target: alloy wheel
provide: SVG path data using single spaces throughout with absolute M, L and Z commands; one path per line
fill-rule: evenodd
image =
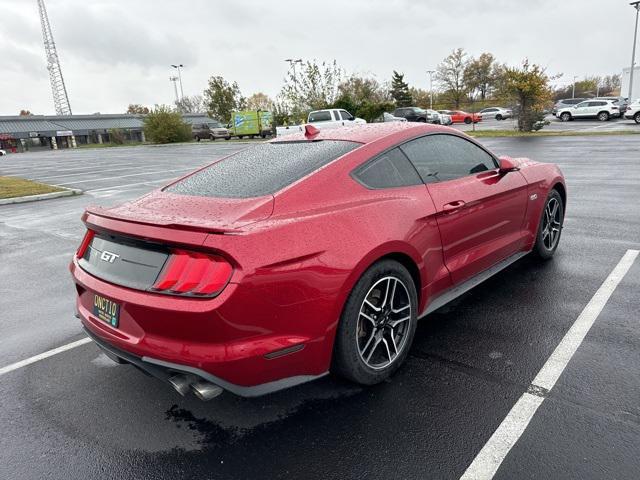
M 543 219 L 542 232 L 542 238 L 544 246 L 547 250 L 553 250 L 557 244 L 559 239 L 561 227 L 561 215 L 560 202 L 555 198 L 551 198 L 546 205 Z
M 356 341 L 359 355 L 364 364 L 373 370 L 381 370 L 392 364 L 398 357 L 406 346 L 412 314 L 410 297 L 407 287 L 398 277 L 388 276 L 377 281 L 368 291 L 361 305 L 358 317 Z

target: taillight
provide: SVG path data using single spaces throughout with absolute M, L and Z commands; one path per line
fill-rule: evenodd
M 231 277 L 232 267 L 229 262 L 219 256 L 181 250 L 172 250 L 171 254 L 158 278 L 153 286 L 153 290 L 165 293 L 180 295 L 195 295 L 212 296 L 219 293 L 226 285 Z
M 77 258 L 82 258 L 84 255 L 89 245 L 93 239 L 95 234 L 95 232 L 91 230 L 87 230 L 81 243 L 76 253 Z

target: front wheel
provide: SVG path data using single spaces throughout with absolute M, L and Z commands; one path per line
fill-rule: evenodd
M 196 142 L 200 142 L 200 138 L 197 134 L 194 138 Z
M 497 121 L 501 121 L 503 118 L 501 114 L 497 114 L 495 118 L 496 118 Z
M 470 117 L 466 117 L 464 120 L 465 125 L 466 124 L 470 124 L 472 123 L 472 119 Z
M 564 207 L 562 199 L 558 191 L 554 189 L 549 194 L 547 198 L 540 222 L 535 244 L 533 250 L 537 256 L 545 260 L 550 259 L 554 254 L 558 246 L 563 226 L 564 214 Z
M 640 112 L 639 112 L 635 114 L 633 118 L 634 118 L 634 121 L 638 124 L 640 124 Z
M 610 117 L 609 113 L 607 112 L 600 112 L 597 117 L 599 121 L 608 121 Z
M 215 136 L 212 134 L 210 134 L 209 138 L 211 141 L 215 141 Z
M 417 293 L 412 277 L 404 266 L 394 260 L 384 260 L 375 264 L 367 270 L 353 288 L 342 313 L 335 342 L 332 370 L 342 376 L 359 384 L 370 385 L 382 382 L 389 377 L 405 360 L 414 337 L 417 321 Z

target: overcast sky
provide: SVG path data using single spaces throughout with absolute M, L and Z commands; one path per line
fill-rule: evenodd
M 403 72 L 410 85 L 428 88 L 427 69 L 435 67 L 453 48 L 462 47 L 474 57 L 488 50 L 502 62 L 516 64 L 526 57 L 547 67 L 549 74 L 564 73 L 559 82 L 570 84 L 574 76 L 614 74 L 629 66 L 635 13 L 626 0 L 349 0 L 283 1 L 235 0 L 231 1 L 121 0 L 46 0 L 73 113 L 123 113 L 129 103 L 168 104 L 174 102 L 170 63 L 184 63 L 183 80 L 185 95 L 201 94 L 211 74 L 237 81 L 245 97 L 260 90 L 274 97 L 280 89 L 287 66 L 285 57 L 337 61 L 347 72 L 373 75 L 381 81 L 388 80 L 393 69 Z M 23 107 L 37 114 L 54 114 L 36 0 L 0 0 L 0 44 L 3 48 L 0 81 L 0 115 L 14 115 Z

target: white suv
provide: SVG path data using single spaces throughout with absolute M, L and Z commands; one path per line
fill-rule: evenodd
M 633 119 L 638 124 L 640 124 L 640 99 L 637 99 L 636 101 L 629 105 L 624 115 L 626 119 Z
M 617 101 L 611 100 L 586 100 L 575 105 L 557 109 L 556 117 L 565 122 L 578 118 L 596 118 L 601 121 L 605 121 L 615 117 L 620 117 L 621 113 Z

